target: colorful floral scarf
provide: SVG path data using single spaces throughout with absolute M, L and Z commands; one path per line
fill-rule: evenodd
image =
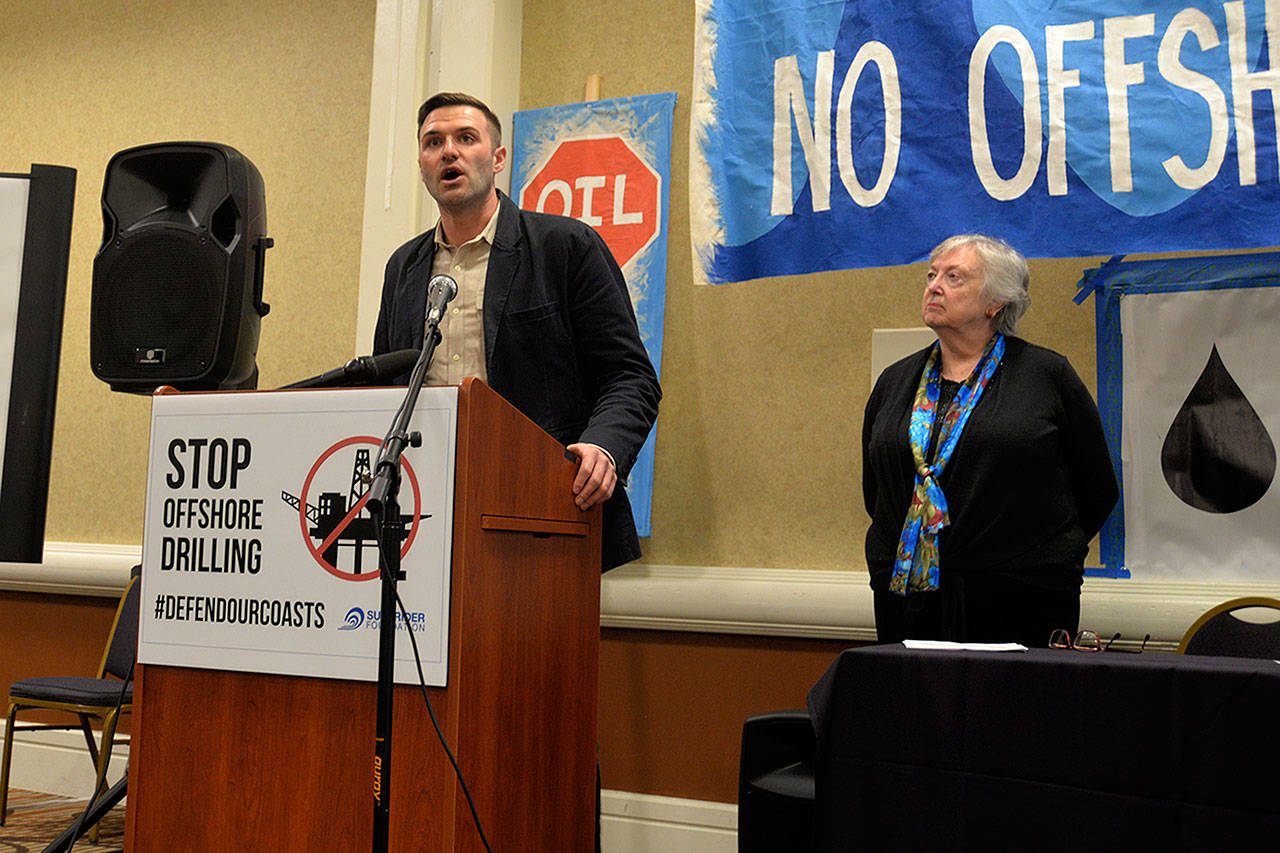
M 937 480 L 951 456 L 970 415 L 1005 351 L 1005 339 L 1001 333 L 993 337 L 973 371 L 960 388 L 938 427 L 936 459 L 932 465 L 927 464 L 926 455 L 940 392 L 940 346 L 935 344 L 924 367 L 915 399 L 909 427 L 909 438 L 916 469 L 913 494 L 901 535 L 889 587 L 895 594 L 937 590 L 939 583 L 937 536 L 949 523 L 946 499 Z

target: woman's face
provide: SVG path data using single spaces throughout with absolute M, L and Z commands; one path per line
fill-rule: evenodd
M 984 279 L 980 257 L 972 246 L 964 245 L 942 254 L 930 263 L 922 303 L 922 318 L 924 323 L 934 330 L 945 329 L 959 332 L 991 330 L 993 326 L 993 316 L 999 306 L 986 298 L 983 292 Z

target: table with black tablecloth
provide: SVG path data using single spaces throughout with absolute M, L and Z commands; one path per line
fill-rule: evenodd
M 821 850 L 896 851 L 1180 851 L 1280 849 L 1280 664 L 1263 660 L 1047 649 L 1012 652 L 907 649 L 899 644 L 845 650 L 808 695 L 817 735 L 817 832 Z

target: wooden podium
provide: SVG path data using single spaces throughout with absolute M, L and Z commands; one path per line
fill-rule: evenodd
M 600 509 L 582 513 L 570 499 L 577 466 L 558 443 L 478 380 L 467 380 L 459 390 L 450 620 L 448 687 L 429 689 L 431 705 L 460 767 L 494 851 L 591 851 L 595 825 L 599 611 Z M 136 677 L 126 839 L 128 851 L 357 851 L 371 849 L 375 683 L 361 682 L 140 664 Z M 460 785 L 435 734 L 419 688 L 396 686 L 390 784 L 392 851 L 483 851 Z

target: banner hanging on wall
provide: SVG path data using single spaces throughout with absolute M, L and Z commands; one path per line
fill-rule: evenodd
M 1280 389 L 1273 366 L 1280 353 L 1275 331 L 1280 322 L 1280 255 L 1270 253 L 1127 262 L 1117 259 L 1086 273 L 1078 300 L 1095 293 L 1098 329 L 1099 405 L 1122 486 L 1123 500 L 1102 531 L 1102 575 L 1145 579 L 1275 581 L 1280 575 L 1274 561 L 1260 557 L 1280 551 L 1280 530 L 1274 522 L 1280 509 L 1276 442 L 1280 432 Z
M 664 316 L 671 145 L 675 92 L 516 111 L 512 124 L 512 193 L 521 208 L 574 217 L 592 226 L 606 242 L 625 276 L 643 341 L 656 371 L 660 371 Z M 627 488 L 640 537 L 650 535 L 655 428 L 646 441 L 630 473 Z
M 696 281 L 714 283 L 914 262 L 952 233 L 979 231 L 1003 237 L 1030 257 L 1067 257 L 1142 251 L 1263 247 L 1280 244 L 1280 176 L 1276 143 L 1280 98 L 1280 0 L 938 0 L 925 4 L 886 3 L 881 0 L 697 0 L 691 140 L 690 215 Z

